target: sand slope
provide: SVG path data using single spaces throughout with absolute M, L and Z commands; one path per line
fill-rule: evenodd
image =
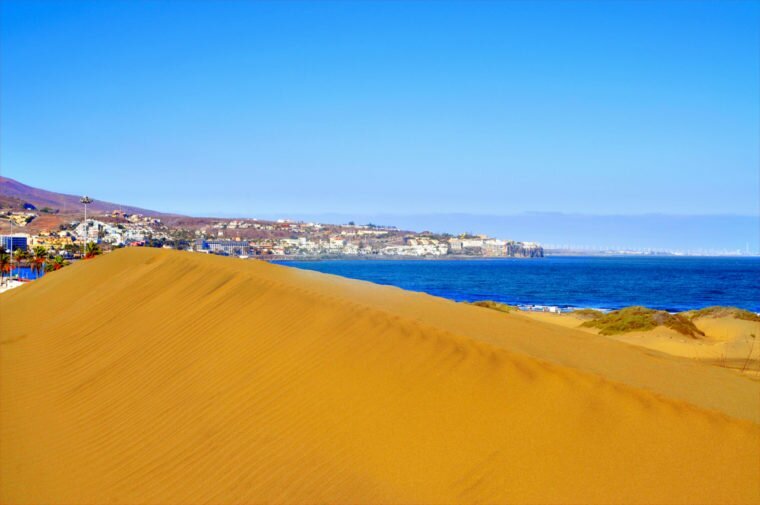
M 128 249 L 73 266 L 0 296 L 0 503 L 697 503 L 760 503 L 760 408 L 758 383 L 729 371 L 646 354 L 639 349 L 577 331 L 392 288 L 254 262 L 151 249 Z
M 703 363 L 732 369 L 753 377 L 760 377 L 760 322 L 738 319 L 732 316 L 713 317 L 709 316 L 693 319 L 694 325 L 706 335 L 695 338 L 684 335 L 664 326 L 659 326 L 651 330 L 625 333 L 606 336 L 606 338 L 645 348 L 665 354 L 687 358 Z M 587 320 L 571 313 L 556 314 L 544 312 L 523 312 L 519 315 L 530 319 L 574 329 L 597 335 L 598 329 L 580 326 Z

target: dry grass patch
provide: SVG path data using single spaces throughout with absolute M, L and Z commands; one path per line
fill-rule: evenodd
M 518 310 L 516 306 L 506 304 L 488 300 L 483 300 L 485 301 L 468 302 L 468 304 L 486 308 L 502 312 L 507 313 Z
M 595 320 L 600 318 L 604 316 L 604 312 L 598 310 L 592 309 L 580 309 L 572 311 L 572 315 L 582 319 Z
M 737 319 L 758 322 L 760 322 L 760 316 L 750 311 L 735 307 L 719 306 L 712 306 L 701 309 L 684 312 L 680 314 L 691 320 L 704 317 L 714 318 L 731 317 Z
M 664 326 L 684 335 L 694 338 L 704 337 L 704 333 L 695 326 L 691 320 L 681 314 L 671 314 L 665 311 L 660 311 L 640 306 L 632 306 L 607 313 L 585 322 L 580 326 L 598 328 L 601 335 L 612 335 L 631 332 L 652 330 L 659 326 Z

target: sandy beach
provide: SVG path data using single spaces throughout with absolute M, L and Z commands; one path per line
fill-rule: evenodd
M 395 288 L 259 262 L 147 248 L 129 248 L 71 266 L 0 295 L 0 500 L 3 504 L 182 503 L 426 503 L 760 503 L 760 381 L 733 371 L 521 314 L 507 314 Z M 709 332 L 728 341 L 735 334 L 719 325 Z

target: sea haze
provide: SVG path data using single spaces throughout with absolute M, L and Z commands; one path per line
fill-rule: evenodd
M 673 312 L 719 305 L 735 306 L 760 313 L 760 258 L 652 257 L 548 257 L 534 260 L 512 259 L 453 260 L 408 260 L 404 261 L 374 260 L 288 261 L 281 264 L 385 284 L 460 301 L 492 300 L 512 304 L 526 304 L 615 309 L 632 305 L 640 305 Z

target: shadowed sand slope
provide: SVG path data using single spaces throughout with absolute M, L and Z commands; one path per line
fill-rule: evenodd
M 129 249 L 73 266 L 0 296 L 0 502 L 5 503 L 629 503 L 760 503 L 760 440 L 758 383 L 727 371 L 647 354 L 640 349 L 568 329 L 396 289 L 255 262 L 149 249 Z

